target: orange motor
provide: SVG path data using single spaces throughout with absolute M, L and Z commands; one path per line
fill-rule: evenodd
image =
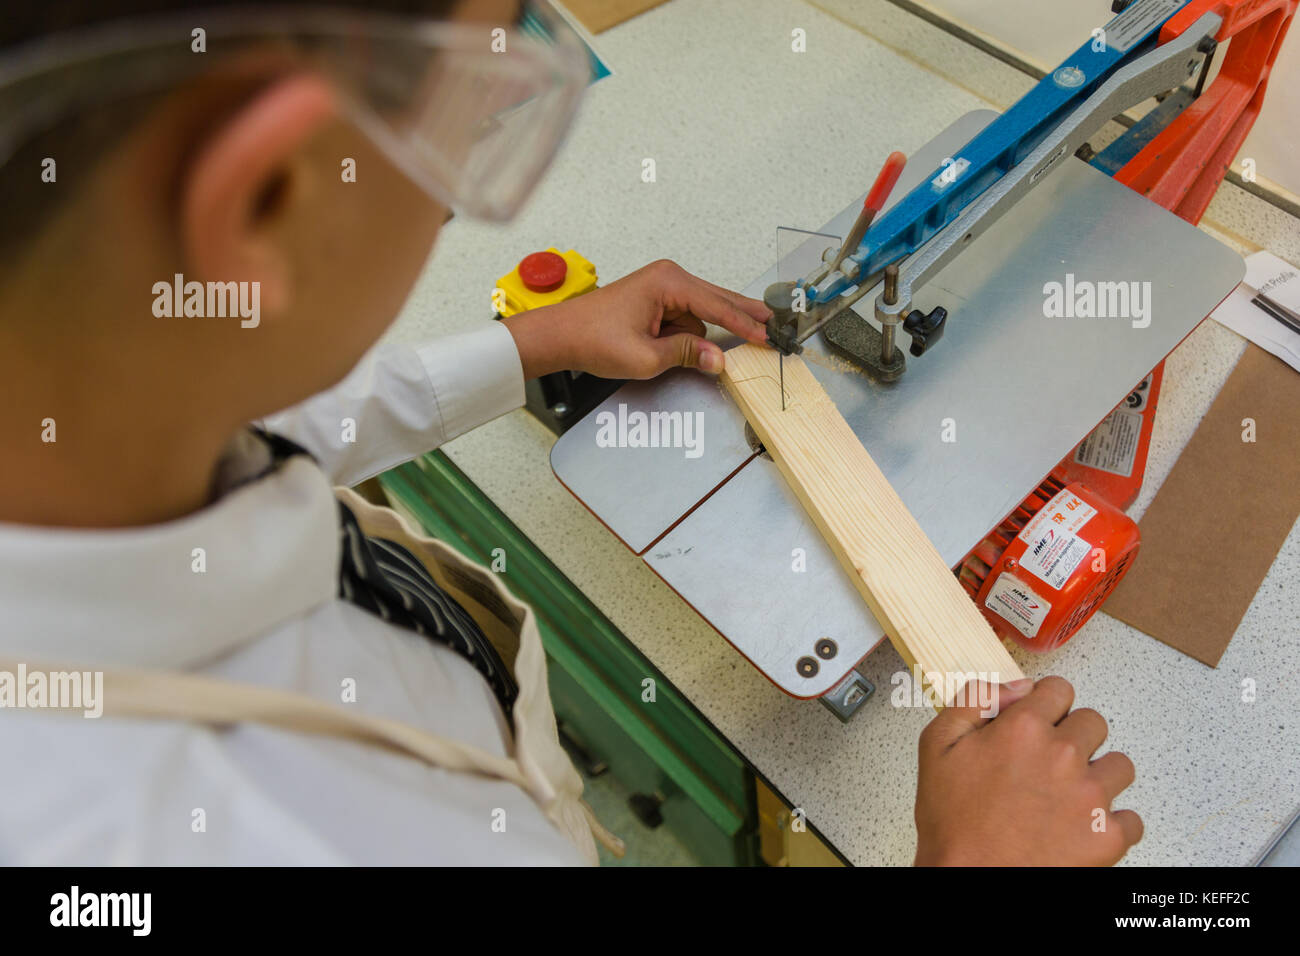
M 1042 652 L 1060 647 L 1091 617 L 1130 567 L 1141 541 L 1136 523 L 1096 493 L 1078 483 L 1065 484 L 1054 473 L 963 561 L 958 576 L 996 632 L 1028 649 Z

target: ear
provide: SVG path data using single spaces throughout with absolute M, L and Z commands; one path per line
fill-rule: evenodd
M 324 78 L 304 73 L 278 79 L 225 119 L 195 155 L 183 180 L 180 201 L 180 230 L 188 262 L 206 279 L 221 281 L 244 280 L 260 282 L 262 307 L 274 312 L 284 308 L 291 297 L 289 259 L 263 228 L 276 212 L 273 202 L 291 171 L 293 157 L 306 142 L 338 114 L 336 95 Z

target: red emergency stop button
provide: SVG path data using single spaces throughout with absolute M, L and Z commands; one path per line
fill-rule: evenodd
M 567 273 L 567 263 L 563 257 L 553 252 L 543 251 L 530 254 L 520 261 L 518 269 L 521 280 L 529 290 L 540 293 L 553 291 L 564 283 Z

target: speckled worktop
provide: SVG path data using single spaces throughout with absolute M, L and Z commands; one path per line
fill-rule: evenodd
M 816 228 L 860 194 L 890 149 L 912 152 L 962 114 L 977 108 L 1004 107 L 1029 85 L 1029 79 L 880 0 L 824 0 L 823 9 L 793 0 L 675 0 L 599 36 L 597 45 L 616 73 L 593 88 L 566 148 L 524 215 L 506 228 L 451 222 L 390 337 L 408 342 L 427 339 L 486 317 L 494 281 L 525 253 L 552 245 L 579 250 L 595 261 L 604 283 L 662 256 L 713 281 L 740 289 L 772 264 L 777 225 Z M 859 667 L 880 689 L 848 726 L 821 707 L 786 697 L 754 669 L 558 484 L 548 462 L 553 434 L 521 409 L 445 446 L 449 455 L 789 801 L 852 861 L 861 864 L 908 864 L 914 849 L 915 742 L 928 713 L 889 705 L 889 678 L 903 663 L 886 643 Z M 1300 535 L 1294 528 L 1217 670 L 1208 668 L 1102 613 L 1058 653 L 1016 657 L 1030 675 L 1061 673 L 1076 685 L 1078 703 L 1099 709 L 1111 723 L 1110 745 L 1128 752 L 1138 766 L 1138 780 L 1120 802 L 1142 813 L 1147 837 L 1127 858 L 1141 864 L 1249 864 L 1300 802 L 1300 669 L 1294 651 L 1300 629 Z M 1244 348 L 1243 339 L 1207 321 L 1169 358 L 1144 489 L 1132 514 L 1141 515 Z M 1255 243 L 1300 263 L 1300 225 L 1235 187 L 1225 186 L 1207 215 L 1207 229 L 1247 252 Z M 847 107 L 860 119 L 812 124 L 825 131 L 810 146 L 795 135 L 796 117 L 828 117 Z M 791 54 L 789 37 L 795 26 L 807 31 L 808 53 Z M 656 159 L 658 182 L 641 182 L 641 161 Z M 1246 704 L 1240 688 L 1247 676 L 1257 683 L 1257 700 Z

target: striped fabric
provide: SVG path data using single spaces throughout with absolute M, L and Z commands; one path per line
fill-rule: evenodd
M 472 617 L 432 579 L 426 568 L 407 549 L 389 540 L 365 536 L 351 510 L 339 501 L 341 552 L 338 596 L 392 624 L 451 648 L 471 663 L 487 681 L 509 719 L 519 689 L 502 659 Z M 293 441 L 254 427 L 250 433 L 265 450 L 261 463 L 250 466 L 246 447 L 242 458 L 245 464 L 233 481 L 222 482 L 225 491 L 269 473 L 293 455 L 311 455 Z
M 469 661 L 484 676 L 509 717 L 519 688 L 498 654 L 471 616 L 436 583 L 422 564 L 405 548 L 388 540 L 364 535 L 352 511 L 339 501 L 342 554 L 339 581 L 339 596 L 397 626 L 410 630 L 451 648 Z

